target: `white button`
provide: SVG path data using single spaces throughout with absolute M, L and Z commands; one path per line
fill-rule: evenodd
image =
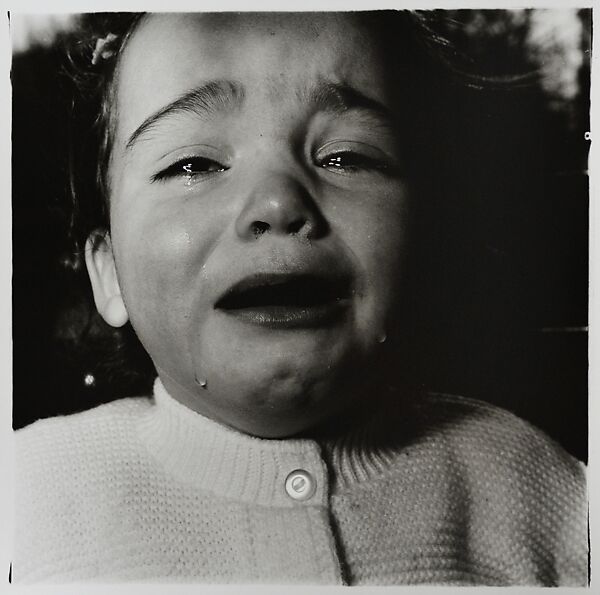
M 316 481 L 310 473 L 302 469 L 298 469 L 291 472 L 287 477 L 285 483 L 285 488 L 288 495 L 294 500 L 303 501 L 310 499 L 314 495 L 316 488 Z

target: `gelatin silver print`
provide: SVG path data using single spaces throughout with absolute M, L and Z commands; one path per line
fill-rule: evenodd
M 592 10 L 556 9 L 383 10 L 342 12 L 95 13 L 40 15 L 11 13 L 14 414 L 15 466 L 14 543 L 9 580 L 13 583 L 125 582 L 214 584 L 588 586 L 587 486 L 588 170 Z

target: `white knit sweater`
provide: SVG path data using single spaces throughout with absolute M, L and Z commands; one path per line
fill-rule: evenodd
M 429 394 L 411 407 L 392 407 L 343 439 L 322 443 L 309 440 L 263 440 L 245 435 L 206 419 L 172 399 L 157 380 L 154 398 L 126 398 L 77 415 L 42 420 L 17 432 L 17 498 L 13 581 L 138 580 L 271 583 L 390 584 L 584 585 L 587 581 L 587 545 L 586 490 L 582 465 L 535 428 L 502 410 L 471 399 Z M 315 485 L 314 495 L 305 500 L 291 499 L 285 480 L 294 469 L 306 472 L 299 485 Z

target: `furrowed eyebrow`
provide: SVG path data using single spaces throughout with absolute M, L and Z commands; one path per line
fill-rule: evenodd
M 126 144 L 126 150 L 131 149 L 140 138 L 165 119 L 181 114 L 191 113 L 203 117 L 208 117 L 219 111 L 225 111 L 234 109 L 242 104 L 244 99 L 244 87 L 237 82 L 216 80 L 206 83 L 189 91 L 152 114 L 141 123 L 131 135 Z
M 366 110 L 374 113 L 385 120 L 391 122 L 394 120 L 391 110 L 376 100 L 368 97 L 355 88 L 348 85 L 330 82 L 322 82 L 308 91 L 304 90 L 300 92 L 300 95 L 308 98 L 309 102 L 319 109 L 337 113 L 343 113 L 349 110 L 358 108 Z

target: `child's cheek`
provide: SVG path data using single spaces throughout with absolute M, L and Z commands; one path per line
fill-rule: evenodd
M 194 302 L 200 298 L 206 285 L 204 262 L 213 245 L 209 226 L 203 232 L 197 229 L 197 220 L 174 208 L 165 208 L 138 214 L 139 224 L 118 231 L 122 234 L 117 238 L 119 274 L 126 305 L 133 325 L 140 338 L 152 357 L 162 359 L 161 352 L 170 357 L 189 356 L 187 325 L 198 322 L 190 320 L 194 309 Z M 171 353 L 164 351 L 169 344 Z
M 359 334 L 366 344 L 372 344 L 384 335 L 389 321 L 395 314 L 394 310 L 402 287 L 403 266 L 406 256 L 410 219 L 410 192 L 407 184 L 399 181 L 380 186 L 377 191 L 344 198 L 352 201 L 357 208 L 344 208 L 343 216 L 336 221 L 334 229 L 343 239 L 361 270 L 362 279 L 358 289 L 359 293 L 356 312 L 356 322 Z

